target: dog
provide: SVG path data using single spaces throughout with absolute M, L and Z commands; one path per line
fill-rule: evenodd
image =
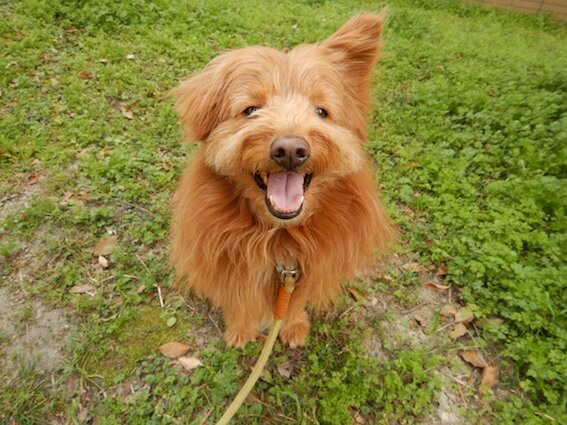
M 257 337 L 259 330 L 272 322 L 279 283 L 275 269 L 277 264 L 292 264 L 299 269 L 299 278 L 279 335 L 281 341 L 293 348 L 303 345 L 311 327 L 306 308 L 324 308 L 334 300 L 344 280 L 375 261 L 375 254 L 384 253 L 396 236 L 396 231 L 380 202 L 370 162 L 365 156 L 367 117 L 371 107 L 370 85 L 372 68 L 377 60 L 384 16 L 368 14 L 354 17 L 327 40 L 317 44 L 299 45 L 286 53 L 265 47 L 249 47 L 227 52 L 213 59 L 203 70 L 182 83 L 173 92 L 186 141 L 200 141 L 201 145 L 185 169 L 174 197 L 172 228 L 172 261 L 177 273 L 179 291 L 192 290 L 222 309 L 226 328 L 223 336 L 228 346 L 242 347 Z

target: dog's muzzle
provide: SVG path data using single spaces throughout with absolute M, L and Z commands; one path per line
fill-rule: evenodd
M 274 139 L 269 148 L 269 155 L 271 160 L 281 171 L 264 174 L 257 172 L 253 175 L 257 185 L 265 194 L 265 202 L 270 213 L 277 218 L 284 220 L 295 218 L 301 213 L 304 201 L 304 194 L 312 179 L 312 174 L 298 172 L 299 169 L 309 161 L 311 150 L 306 140 L 296 137 L 287 136 Z

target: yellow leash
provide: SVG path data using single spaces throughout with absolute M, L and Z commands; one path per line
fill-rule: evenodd
M 279 275 L 281 283 L 276 303 L 275 315 L 275 319 L 270 329 L 269 334 L 258 360 L 249 377 L 221 418 L 216 425 L 227 425 L 236 413 L 244 401 L 251 391 L 263 371 L 271 353 L 281 327 L 282 321 L 287 311 L 291 296 L 295 288 L 299 273 L 296 267 L 286 268 L 279 263 L 276 269 Z

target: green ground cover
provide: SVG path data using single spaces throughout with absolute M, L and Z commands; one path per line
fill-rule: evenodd
M 388 1 L 389 15 L 382 58 L 374 87 L 376 109 L 371 118 L 369 153 L 375 158 L 384 200 L 404 234 L 398 257 L 429 270 L 445 263 L 453 301 L 469 307 L 476 316 L 467 338 L 453 341 L 443 333 L 443 318 L 435 311 L 420 343 L 409 337 L 416 324 L 405 320 L 423 301 L 416 295 L 423 284 L 419 276 L 395 263 L 366 283 L 353 282 L 355 290 L 342 298 L 333 312 L 318 315 L 306 349 L 291 352 L 278 345 L 268 371 L 241 412 L 237 423 L 440 423 L 439 400 L 444 393 L 457 397 L 453 413 L 463 423 L 565 423 L 567 356 L 567 36 L 563 25 L 541 16 L 532 17 L 462 6 L 459 1 Z M 183 146 L 169 92 L 177 83 L 224 50 L 257 43 L 283 49 L 324 39 L 357 11 L 379 11 L 386 2 L 345 1 L 233 2 L 108 1 L 0 1 L 0 199 L 9 200 L 0 205 L 0 289 L 62 309 L 77 330 L 59 372 L 47 374 L 24 366 L 12 371 L 0 360 L 0 420 L 9 423 L 44 423 L 53 419 L 65 423 L 197 423 L 218 418 L 260 351 L 258 342 L 241 351 L 225 348 L 218 330 L 219 316 L 197 300 L 182 300 L 167 292 L 174 276 L 168 264 L 167 238 L 172 191 L 192 146 Z M 470 346 L 482 351 L 501 371 L 498 386 L 480 396 L 475 384 L 463 385 L 444 379 L 444 370 L 458 371 L 479 381 L 478 372 L 464 369 L 456 353 Z M 205 365 L 189 373 L 159 354 L 157 346 L 172 339 L 187 343 Z M 91 252 L 98 241 L 111 231 L 120 239 L 104 269 Z M 92 284 L 92 295 L 69 293 L 77 284 Z M 0 354 L 7 356 L 11 338 L 0 333 Z M 163 288 L 166 307 L 160 307 L 156 287 Z M 25 308 L 18 313 L 23 324 L 32 318 Z M 293 364 L 289 375 L 275 366 Z

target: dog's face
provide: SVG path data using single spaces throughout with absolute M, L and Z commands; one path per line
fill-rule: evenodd
M 203 71 L 181 85 L 175 93 L 178 97 L 177 105 L 188 140 L 203 140 L 204 157 L 208 166 L 218 174 L 229 178 L 242 197 L 249 200 L 251 208 L 260 220 L 279 225 L 297 224 L 322 205 L 317 201 L 322 191 L 331 190 L 334 179 L 359 170 L 363 163 L 363 146 L 366 136 L 366 118 L 369 108 L 369 75 L 377 56 L 383 17 L 369 15 L 354 18 L 329 39 L 320 44 L 299 46 L 286 53 L 263 47 L 250 47 L 226 53 L 213 60 Z

